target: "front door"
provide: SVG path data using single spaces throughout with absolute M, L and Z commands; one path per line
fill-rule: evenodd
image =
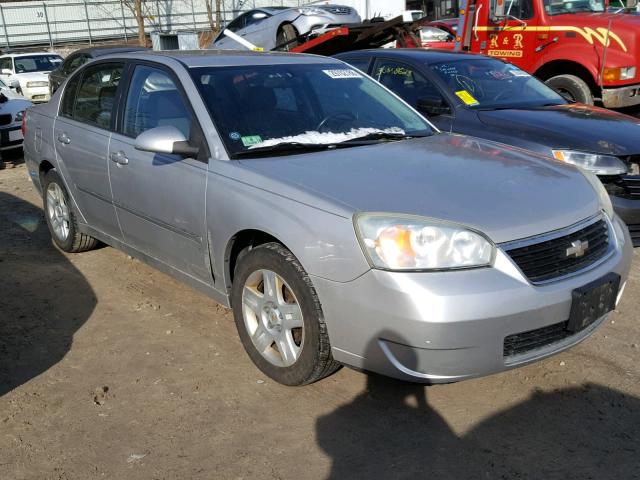
M 110 165 L 107 158 L 114 114 L 116 94 L 123 70 L 123 63 L 101 63 L 88 68 L 80 75 L 73 77 L 65 88 L 59 114 L 55 122 L 53 140 L 55 144 L 59 163 L 67 180 L 67 186 L 76 200 L 80 212 L 90 226 L 116 239 L 121 239 L 121 235 L 112 201 L 109 183 L 109 173 Z
M 177 155 L 148 153 L 135 149 L 135 138 L 145 131 L 155 127 L 170 125 L 175 126 L 185 134 L 186 138 L 193 138 L 199 127 L 183 92 L 178 85 L 178 80 L 168 71 L 148 65 L 137 65 L 133 71 L 126 96 L 120 128 L 113 135 L 110 143 L 109 156 L 112 165 L 110 175 L 114 203 L 126 243 L 146 254 L 198 279 L 210 282 L 211 278 L 206 237 L 205 194 L 207 175 L 206 159 L 184 158 Z

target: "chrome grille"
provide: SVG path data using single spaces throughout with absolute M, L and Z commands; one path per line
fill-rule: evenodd
M 321 6 L 320 8 L 324 10 L 333 14 L 340 15 L 350 15 L 351 13 L 351 8 L 347 7 L 335 6 Z
M 541 238 L 536 242 L 534 238 L 529 242 L 524 241 L 503 245 L 503 248 L 524 274 L 533 283 L 542 283 L 555 280 L 577 272 L 590 266 L 607 255 L 609 251 L 609 230 L 607 222 L 600 216 L 583 227 L 572 230 L 567 234 L 552 238 L 546 237 Z

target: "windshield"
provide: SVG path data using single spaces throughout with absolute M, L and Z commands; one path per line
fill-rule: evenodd
M 546 105 L 567 103 L 560 95 L 535 78 L 511 64 L 498 60 L 486 58 L 468 59 L 430 64 L 431 68 L 450 90 L 454 94 L 469 108 L 482 109 L 513 108 L 533 107 Z
M 583 12 L 605 12 L 604 0 L 544 0 L 544 9 L 548 15 L 569 14 Z
M 57 68 L 63 61 L 61 57 L 57 55 L 35 55 L 31 56 L 14 57 L 15 69 L 16 73 L 27 73 L 34 72 L 51 71 Z
M 326 145 L 347 142 L 350 147 L 363 144 L 349 141 L 367 137 L 373 141 L 388 141 L 409 136 L 425 136 L 433 133 L 432 127 L 421 117 L 378 84 L 347 65 L 331 64 L 299 64 L 192 68 L 192 76 L 231 156 L 245 156 L 251 150 L 283 144 Z

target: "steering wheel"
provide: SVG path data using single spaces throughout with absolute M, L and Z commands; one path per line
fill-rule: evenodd
M 316 127 L 316 131 L 323 132 L 323 128 L 326 127 L 327 123 L 333 120 L 342 120 L 340 124 L 357 119 L 356 115 L 350 112 L 339 112 L 332 114 L 328 115 L 321 120 Z
M 470 93 L 475 97 L 482 98 L 485 96 L 485 92 L 479 84 L 472 79 L 468 77 L 463 75 L 457 74 L 455 77 L 456 81 L 459 85 Z

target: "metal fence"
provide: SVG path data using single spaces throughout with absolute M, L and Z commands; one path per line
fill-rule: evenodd
M 128 40 L 137 37 L 137 24 L 134 15 L 121 0 L 50 0 L 42 2 L 32 2 L 0 3 L 0 47 L 11 48 L 27 46 L 47 45 L 51 46 L 75 42 L 93 42 L 117 39 Z M 147 32 L 210 31 L 206 2 L 210 2 L 215 17 L 215 0 L 144 0 L 145 27 Z M 267 5 L 298 6 L 306 2 L 298 0 L 228 0 L 222 2 L 222 22 L 227 23 L 242 11 Z

